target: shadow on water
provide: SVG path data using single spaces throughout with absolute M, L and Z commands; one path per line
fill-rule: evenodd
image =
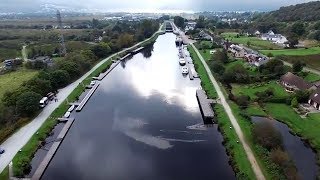
M 151 179 L 155 180 L 172 179 L 235 179 L 234 173 L 228 162 L 228 157 L 222 143 L 223 139 L 216 125 L 208 127 L 202 125 L 202 118 L 195 95 L 196 89 L 200 88 L 200 81 L 196 79 L 192 81 L 187 77 L 182 76 L 178 55 L 178 50 L 175 46 L 175 35 L 171 34 L 160 35 L 153 47 L 147 48 L 145 52 L 134 55 L 131 60 L 125 62 L 125 68 L 118 66 L 104 79 L 83 110 L 75 115 L 76 120 L 67 135 L 47 169 L 43 177 L 47 180 L 64 179 L 93 179 L 97 180 L 104 179 Z
M 311 179 L 316 179 L 318 168 L 316 160 L 316 155 L 314 151 L 308 146 L 310 145 L 305 144 L 300 137 L 293 135 L 290 131 L 289 127 L 285 124 L 278 121 L 269 119 L 264 117 L 252 117 L 252 121 L 255 123 L 264 122 L 272 122 L 273 126 L 281 133 L 283 139 L 284 147 L 284 148 L 288 153 L 294 162 L 298 170 L 299 175 L 304 179 L 308 180 Z

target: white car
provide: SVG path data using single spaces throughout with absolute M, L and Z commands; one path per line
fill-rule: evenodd
M 180 65 L 183 66 L 187 63 L 186 62 L 185 60 L 181 59 L 179 62 Z
M 182 70 L 182 74 L 188 74 L 189 73 L 188 68 L 189 67 L 183 67 Z

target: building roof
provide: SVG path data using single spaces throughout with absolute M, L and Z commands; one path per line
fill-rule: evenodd
M 290 72 L 287 73 L 280 78 L 280 81 L 282 81 L 293 86 L 295 86 L 299 89 L 301 90 L 305 90 L 311 88 L 312 86 L 313 85 L 305 81 L 301 77 L 297 76 Z
M 309 99 L 313 100 L 312 101 L 317 103 L 320 104 L 320 88 L 319 88 L 313 93 L 312 93 Z

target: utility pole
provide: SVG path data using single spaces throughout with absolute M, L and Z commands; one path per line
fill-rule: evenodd
M 57 10 L 57 15 L 58 27 L 60 30 L 60 44 L 61 46 L 60 51 L 60 55 L 63 56 L 66 54 L 66 48 L 64 40 L 64 37 L 62 31 L 63 28 L 62 25 L 61 15 L 59 10 Z

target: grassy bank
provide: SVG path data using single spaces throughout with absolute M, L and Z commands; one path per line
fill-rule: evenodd
M 224 138 L 224 144 L 228 153 L 232 165 L 237 177 L 244 179 L 255 179 L 255 175 L 251 167 L 251 165 L 241 144 L 237 143 L 238 139 L 236 132 L 232 129 L 230 129 L 231 123 L 226 113 L 221 105 L 217 104 L 214 107 L 218 122 L 220 130 Z M 205 69 L 201 61 L 197 55 L 194 49 L 190 46 L 188 48 L 193 60 L 196 65 L 198 74 L 200 75 L 202 87 L 207 91 L 208 97 L 213 98 L 217 98 L 217 94 L 212 83 L 211 82 Z
M 194 49 L 190 46 L 188 46 L 188 49 L 193 60 L 195 65 L 196 70 L 198 73 L 201 79 L 201 83 L 202 87 L 206 92 L 209 98 L 217 98 L 217 94 L 212 84 L 211 83 L 210 79 L 201 61 L 197 55 Z
M 287 56 L 282 56 L 284 55 L 279 56 L 280 59 L 288 62 L 293 64 L 293 63 L 297 61 L 301 61 L 305 63 L 307 66 L 308 67 L 315 69 L 320 70 L 320 60 L 319 62 L 320 56 L 320 51 L 318 54 L 310 55 L 305 55 Z

